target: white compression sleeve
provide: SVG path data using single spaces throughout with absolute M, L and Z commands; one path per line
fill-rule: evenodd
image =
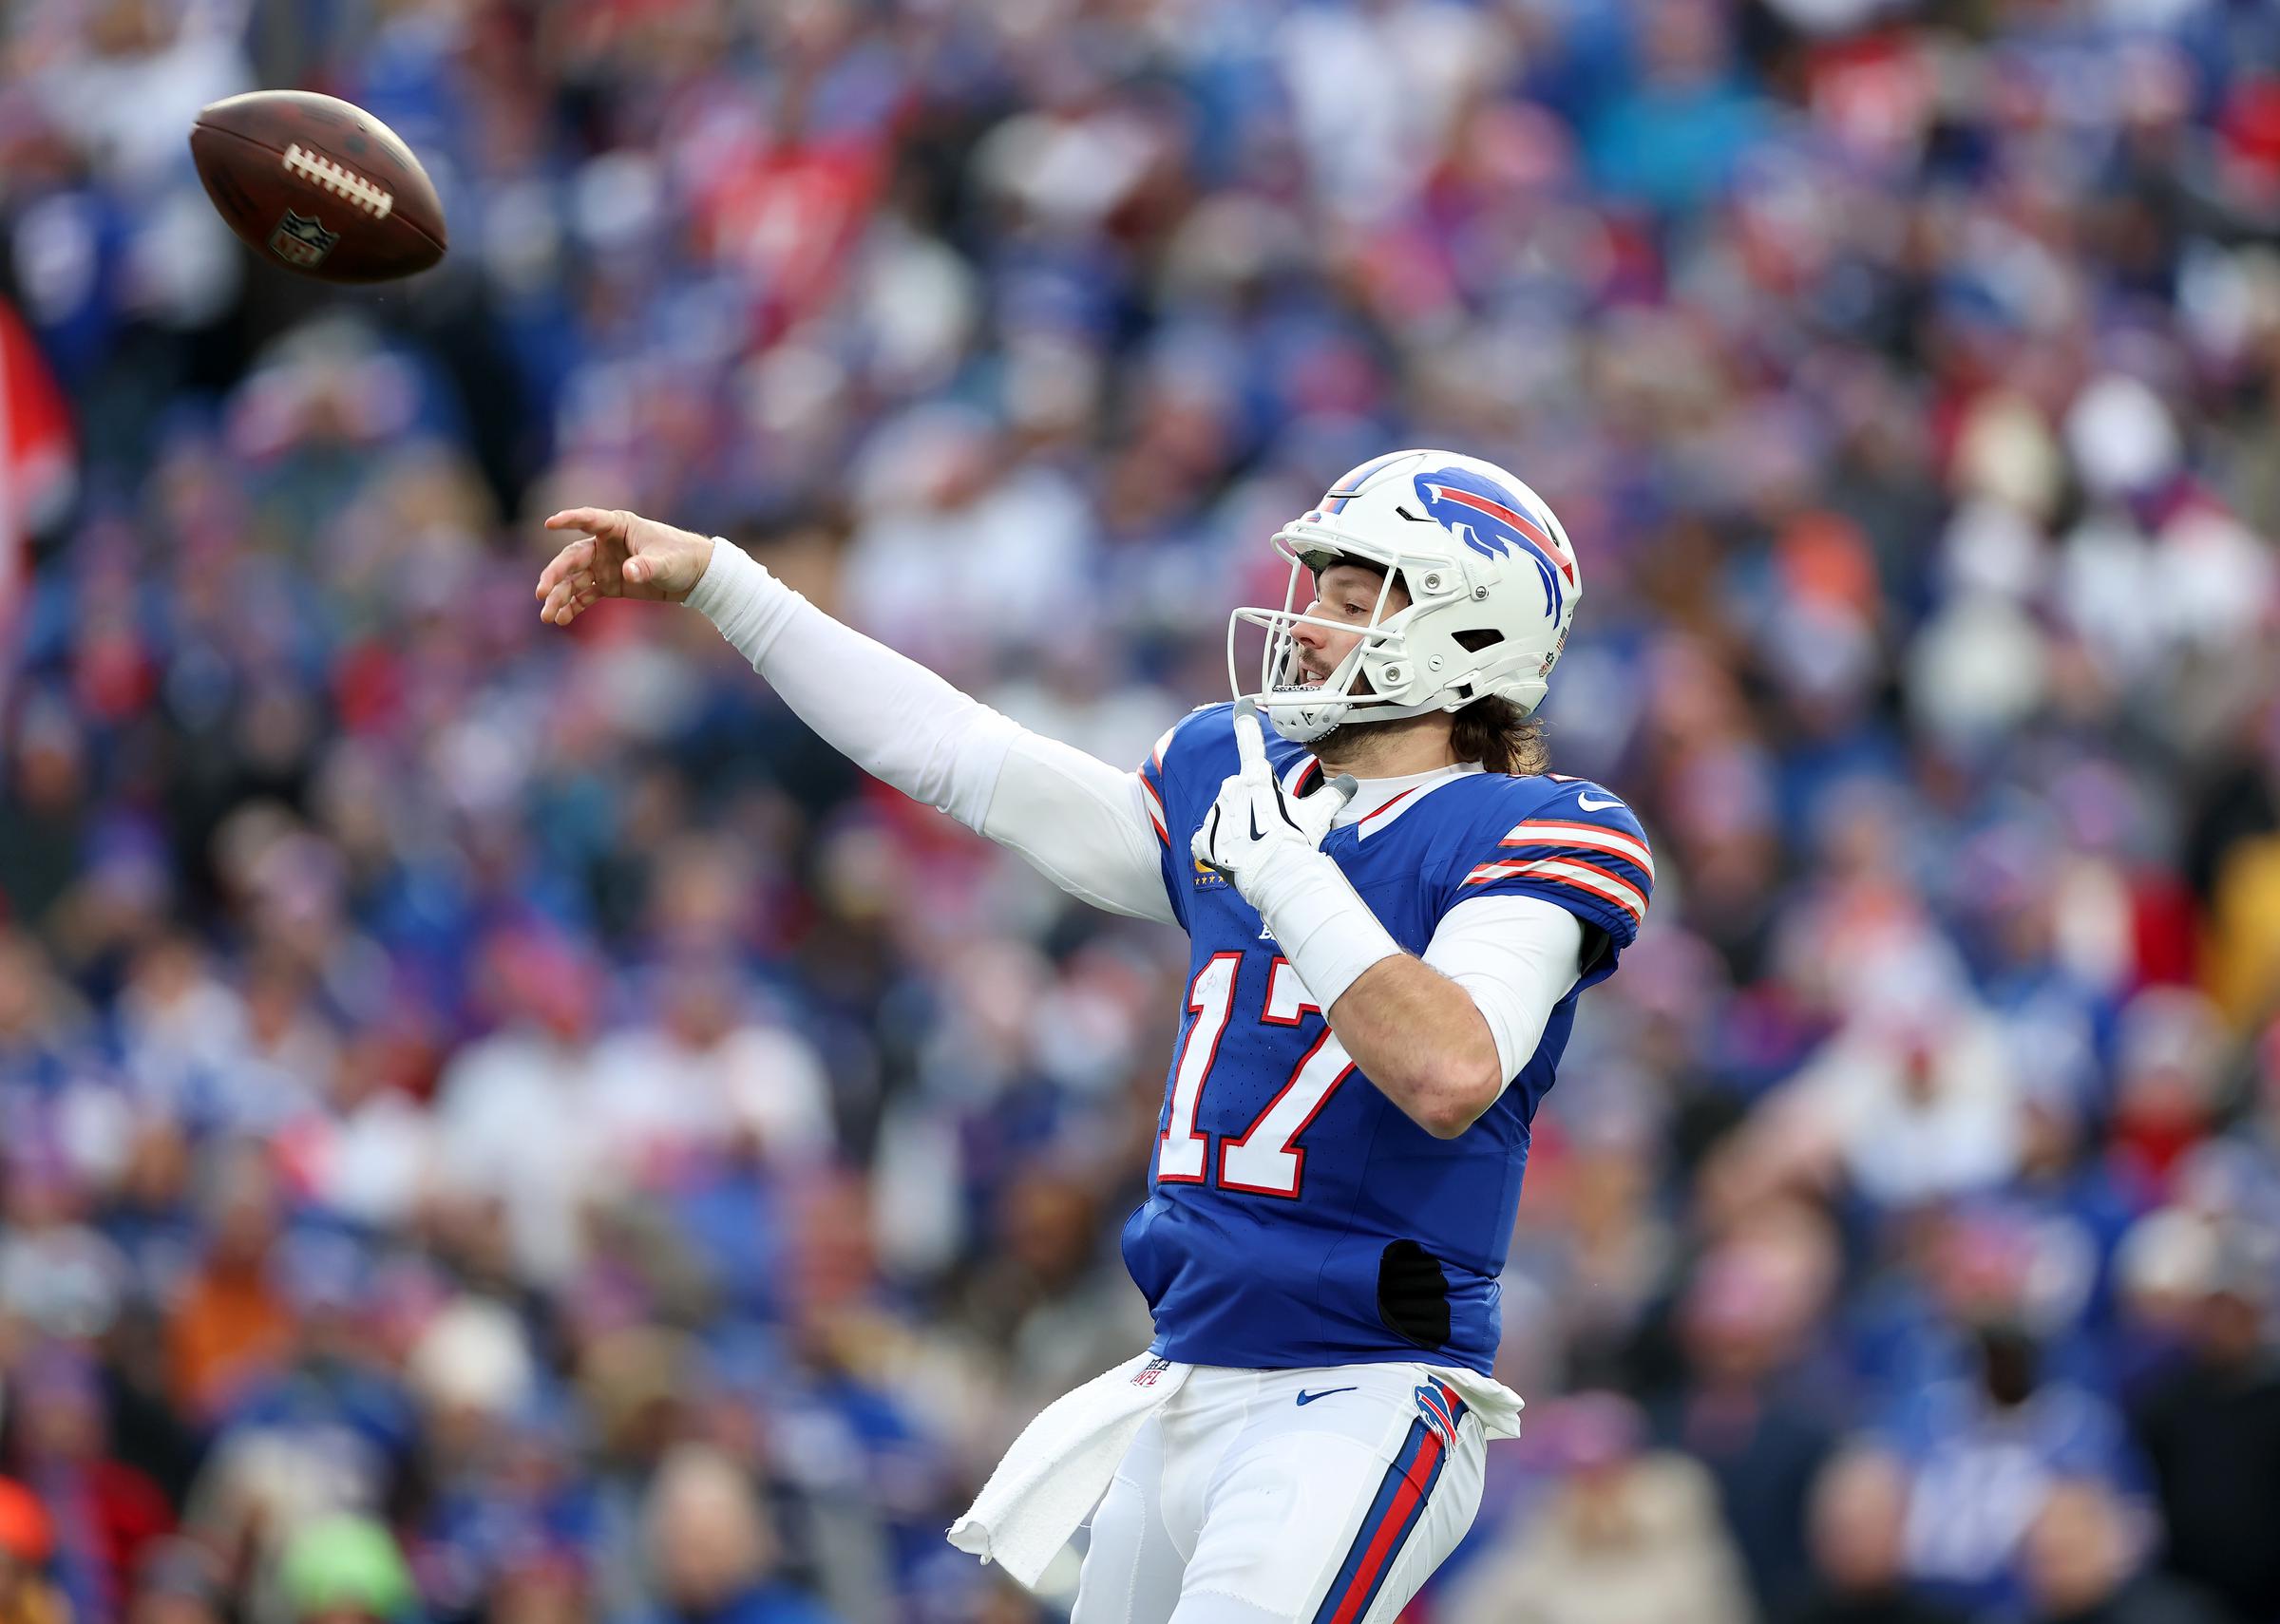
M 1029 732 L 924 668 L 819 611 L 737 547 L 716 538 L 709 565 L 687 603 L 706 615 L 818 735 L 873 775 L 1019 853 L 1063 889 L 1107 909 L 1171 922 L 1139 778 L 1064 745 Z
M 709 617 L 804 722 L 853 762 L 898 789 L 942 810 L 971 828 L 978 828 L 1016 726 L 919 665 L 824 614 L 735 546 L 716 538 L 709 566 L 687 602 Z
M 1505 895 L 1470 898 L 1441 917 L 1422 960 L 1466 989 L 1489 1025 L 1508 1084 L 1534 1054 L 1553 1010 L 1580 979 L 1580 956 L 1584 939 L 1582 923 L 1574 914 L 1538 897 Z
M 1176 924 L 1162 877 L 1159 840 L 1148 810 L 1145 789 L 1137 772 L 1117 768 L 1066 744 L 1023 729 L 1008 748 L 980 832 L 1016 851 L 1065 892 L 1110 911 Z

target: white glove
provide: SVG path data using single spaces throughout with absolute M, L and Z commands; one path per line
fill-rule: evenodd
M 1316 1003 L 1326 1012 L 1363 972 L 1380 959 L 1402 952 L 1333 859 L 1319 849 L 1334 820 L 1358 789 L 1355 778 L 1346 774 L 1302 800 L 1286 795 L 1269 765 L 1255 704 L 1240 700 L 1233 715 L 1241 765 L 1227 778 L 1190 842 L 1194 859 L 1228 877 L 1241 896 L 1258 911 L 1282 954 L 1287 957 Z
M 1336 868 L 1319 850 L 1336 817 L 1358 790 L 1356 778 L 1345 774 L 1302 800 L 1285 793 L 1268 762 L 1255 703 L 1247 698 L 1236 703 L 1233 721 L 1240 759 L 1239 770 L 1225 780 L 1221 791 L 1190 840 L 1193 859 L 1227 877 L 1253 907 L 1263 907 L 1260 893 L 1269 872 L 1310 859 Z

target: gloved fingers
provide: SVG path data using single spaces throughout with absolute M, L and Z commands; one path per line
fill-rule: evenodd
M 1318 846 L 1326 837 L 1337 817 L 1358 792 L 1358 782 L 1352 774 L 1343 774 L 1296 803 L 1300 811 L 1299 826 L 1310 842 Z
M 1219 803 L 1215 802 L 1191 839 L 1190 849 L 1193 859 L 1224 875 L 1226 870 L 1217 859 L 1215 843 L 1220 823 L 1221 810 Z
M 1238 701 L 1235 707 L 1233 725 L 1238 746 L 1241 774 L 1247 778 L 1270 776 L 1262 728 L 1255 701 L 1247 697 Z

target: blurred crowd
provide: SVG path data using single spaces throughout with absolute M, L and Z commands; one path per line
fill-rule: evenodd
M 1281 591 L 1265 536 L 1367 455 L 1437 443 L 1504 462 L 1552 500 L 1579 549 L 1586 595 L 1548 709 L 1555 765 L 1626 794 L 1652 831 L 1662 877 L 1646 934 L 1585 1012 L 1534 1138 L 1498 1372 L 1530 1401 L 1468 1542 L 1414 1609 L 1425 1624 L 2271 1624 L 2280 1619 L 2280 11 L 2263 0 L 14 0 L 0 12 L 0 288 L 72 408 L 77 498 L 35 516 L 26 581 L 0 616 L 0 1624 L 1020 1624 L 1066 1607 L 1073 1558 L 1031 1601 L 940 1539 L 1024 1418 L 1149 1335 L 1112 1237 L 1143 1185 L 1184 955 L 1162 929 L 1095 915 L 834 758 L 686 611 L 610 604 L 564 634 L 536 621 L 540 516 L 576 500 L 729 534 L 817 599 L 1036 727 L 1127 762 L 1187 707 L 1222 697 L 1225 611 Z M 182 137 L 200 104 L 257 85 L 320 87 L 369 106 L 423 155 L 446 203 L 451 257 L 416 282 L 345 294 L 261 268 L 205 205 Z

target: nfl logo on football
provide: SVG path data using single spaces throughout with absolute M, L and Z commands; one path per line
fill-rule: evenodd
M 339 234 L 326 231 L 319 220 L 288 210 L 271 238 L 269 246 L 277 256 L 295 268 L 310 269 L 320 263 L 339 241 Z

